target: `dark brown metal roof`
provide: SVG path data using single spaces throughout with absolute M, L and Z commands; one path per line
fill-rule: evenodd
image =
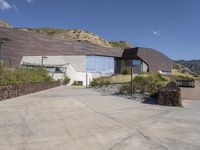
M 140 59 L 144 61 L 149 67 L 149 71 L 170 71 L 172 70 L 173 62 L 170 58 L 160 52 L 150 48 L 134 47 L 136 48 L 126 49 L 125 49 L 123 54 L 122 57 L 124 59 Z
M 22 58 L 22 56 L 40 56 L 45 55 L 50 56 L 57 55 L 102 55 L 116 57 L 121 57 L 122 53 L 123 53 L 123 49 L 117 48 L 111 48 L 98 46 L 85 41 L 78 42 L 78 41 L 69 40 L 51 36 L 35 33 L 27 31 L 21 31 L 13 29 L 5 28 L 1 28 L 0 26 L 0 37 L 7 38 L 9 38 L 11 41 L 4 44 L 3 46 L 3 50 L 2 54 L 4 61 L 9 62 L 11 61 L 13 66 L 19 65 Z

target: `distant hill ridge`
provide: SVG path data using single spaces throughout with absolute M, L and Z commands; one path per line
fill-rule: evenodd
M 135 47 L 127 42 L 123 41 L 109 41 L 93 33 L 89 32 L 85 30 L 79 29 L 65 29 L 47 28 L 15 28 L 13 29 L 27 31 L 32 32 L 39 33 L 47 35 L 54 36 L 66 39 L 81 41 L 87 41 L 94 44 L 105 47 L 113 47 L 124 48 L 128 48 Z M 0 27 L 10 28 L 14 28 L 12 26 L 4 21 L 1 21 L 0 19 Z
M 184 60 L 179 60 L 174 62 L 177 63 L 185 67 L 185 68 L 189 68 L 192 72 L 199 74 L 200 74 L 200 60 L 188 60 L 190 61 Z

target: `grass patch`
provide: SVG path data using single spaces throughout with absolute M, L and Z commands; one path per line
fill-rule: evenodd
M 107 77 L 102 77 L 94 79 L 93 80 L 90 84 L 92 87 L 99 86 L 107 85 L 112 84 L 122 84 L 130 82 L 131 78 L 130 75 L 115 75 Z

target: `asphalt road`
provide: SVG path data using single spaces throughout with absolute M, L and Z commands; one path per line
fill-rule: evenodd
M 99 93 L 85 89 L 77 89 L 63 87 L 59 87 L 41 92 L 24 96 L 0 102 L 0 150 L 200 150 L 200 101 L 183 101 L 184 108 L 167 107 L 154 105 L 144 104 L 119 97 L 102 95 Z
M 182 99 L 195 100 L 200 100 L 200 81 L 196 81 L 195 84 L 195 88 L 181 88 L 181 93 Z

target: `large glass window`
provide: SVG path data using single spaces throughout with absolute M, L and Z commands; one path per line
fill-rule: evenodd
M 141 65 L 142 64 L 141 60 L 132 60 L 132 65 Z
M 86 56 L 86 71 L 90 73 L 94 73 L 102 75 L 109 75 L 114 74 L 114 64 L 115 62 L 113 57 L 97 56 Z

